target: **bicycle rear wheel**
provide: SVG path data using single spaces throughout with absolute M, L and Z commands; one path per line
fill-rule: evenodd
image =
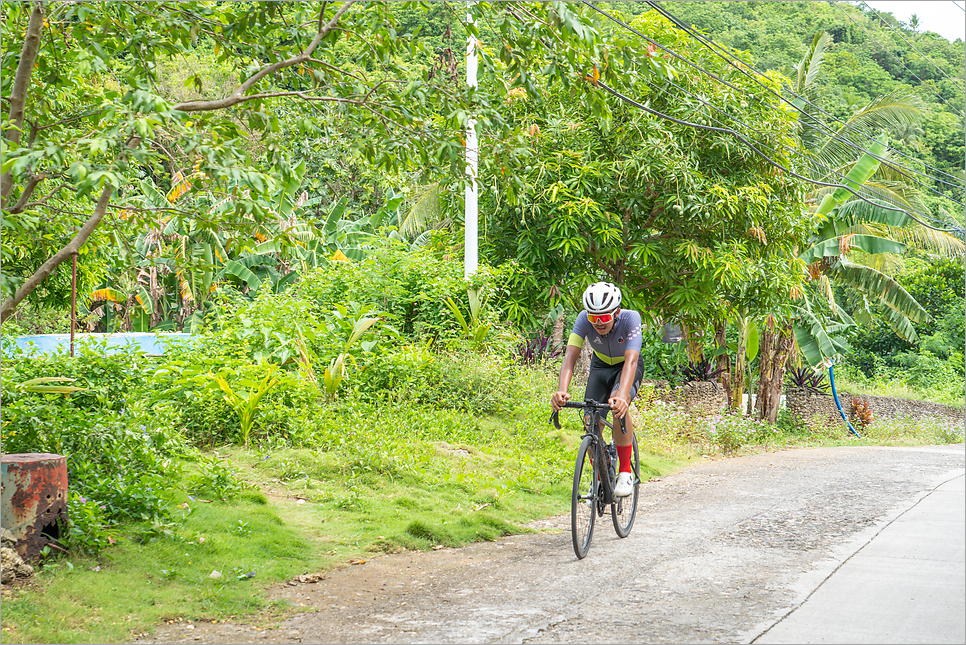
M 611 506 L 611 512 L 615 530 L 619 537 L 623 538 L 628 536 L 635 520 L 639 491 L 640 480 L 639 475 L 639 458 L 636 434 L 632 441 L 632 470 L 634 477 L 633 493 L 629 496 L 617 498 Z
M 579 560 L 587 555 L 590 545 L 595 523 L 597 500 L 599 493 L 599 484 L 595 471 L 595 456 L 596 444 L 591 437 L 586 437 L 578 450 L 575 469 L 572 498 L 572 513 L 571 522 L 573 547 Z

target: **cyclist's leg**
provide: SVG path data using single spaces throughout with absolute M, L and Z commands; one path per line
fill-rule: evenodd
M 624 416 L 626 433 L 621 431 L 619 420 L 614 420 L 613 434 L 614 442 L 617 447 L 620 460 L 620 472 L 631 472 L 631 448 L 633 441 L 634 433 L 632 417 L 629 413 Z M 643 360 L 639 360 L 636 369 L 629 397 L 629 403 L 633 402 L 639 389 L 643 374 Z M 619 388 L 619 373 L 618 382 L 614 384 L 613 389 L 610 396 L 615 396 Z
M 595 355 L 592 357 L 585 390 L 584 400 L 593 400 L 599 403 L 606 403 L 614 386 L 614 371 L 613 366 L 608 365 L 602 361 Z M 589 413 L 585 411 L 585 426 L 589 417 Z M 602 422 L 600 428 L 602 432 L 605 427 Z M 602 420 L 607 418 L 603 415 Z M 619 380 L 619 371 L 617 377 Z

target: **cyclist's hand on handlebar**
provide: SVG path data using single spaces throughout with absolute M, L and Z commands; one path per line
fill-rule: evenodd
M 570 393 L 562 391 L 554 392 L 550 402 L 552 408 L 555 412 L 561 410 L 563 407 L 564 403 L 570 399 Z
M 608 402 L 614 414 L 615 418 L 620 419 L 624 418 L 624 417 L 627 412 L 629 405 L 627 401 L 620 397 L 615 396 L 610 398 Z

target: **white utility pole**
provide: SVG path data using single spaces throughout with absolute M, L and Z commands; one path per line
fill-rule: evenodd
M 465 140 L 466 172 L 470 179 L 465 191 L 464 244 L 465 248 L 464 277 L 468 278 L 478 269 L 478 146 L 475 126 L 476 122 L 475 118 L 468 118 Z M 467 53 L 467 86 L 471 88 L 477 88 L 477 65 L 476 38 L 470 34 L 468 38 Z M 473 16 L 468 12 L 467 17 L 469 25 L 473 23 Z

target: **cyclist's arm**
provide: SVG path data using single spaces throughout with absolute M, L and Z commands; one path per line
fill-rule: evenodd
M 611 398 L 609 402 L 615 415 L 618 419 L 623 418 L 627 411 L 630 401 L 630 394 L 637 368 L 640 352 L 629 348 L 624 354 L 624 362 L 618 389 L 616 396 Z
M 555 411 L 559 411 L 562 407 L 563 403 L 569 400 L 570 396 L 568 391 L 576 363 L 580 355 L 581 347 L 576 345 L 568 344 L 566 348 L 563 362 L 561 368 L 557 390 L 552 397 L 551 402 L 551 406 Z

